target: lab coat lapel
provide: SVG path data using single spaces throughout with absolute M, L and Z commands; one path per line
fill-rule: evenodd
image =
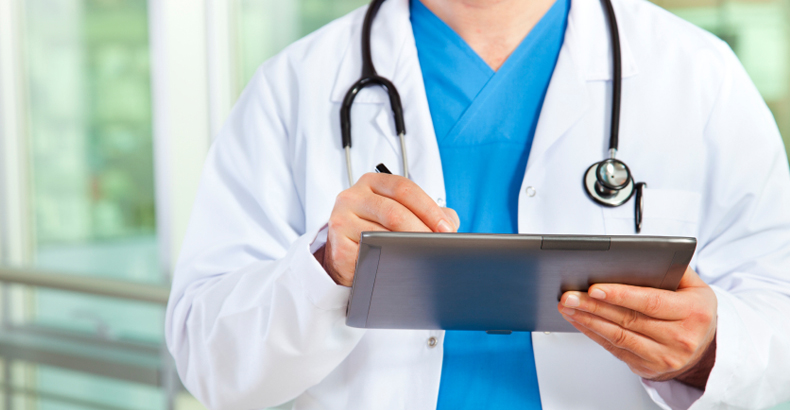
M 423 78 L 411 25 L 407 13 L 406 25 L 404 29 L 408 32 L 394 80 L 400 86 L 401 96 L 404 102 L 404 113 L 407 131 L 406 141 L 412 175 L 411 179 L 419 185 L 441 206 L 445 206 L 445 191 L 441 158 L 426 94 Z M 408 10 L 408 0 L 396 0 L 400 3 Z
M 575 0 L 571 4 L 564 42 L 543 104 L 527 166 L 527 173 L 536 166 L 540 166 L 553 144 L 570 130 L 591 107 L 590 95 L 588 88 L 588 81 L 609 81 L 612 77 L 611 55 L 612 51 L 607 21 L 599 1 Z M 637 74 L 637 67 L 627 40 L 621 35 L 621 50 L 623 79 Z M 608 107 L 605 112 L 610 115 Z
M 527 167 L 527 173 L 542 162 L 547 150 L 569 129 L 575 124 L 590 107 L 590 99 L 586 84 L 580 74 L 580 68 L 575 60 L 573 49 L 577 40 L 572 25 L 568 23 L 564 44 L 560 52 L 555 69 L 547 91 L 538 121 Z

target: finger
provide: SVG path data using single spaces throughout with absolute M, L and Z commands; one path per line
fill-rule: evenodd
M 383 231 L 385 232 L 389 231 L 387 228 L 376 222 L 363 219 L 355 215 L 353 217 L 355 220 L 345 226 L 341 233 L 355 243 L 358 244 L 360 240 L 362 232 L 379 232 Z
M 686 288 L 700 287 L 704 287 L 708 286 L 699 276 L 694 270 L 688 267 L 682 277 L 678 287 L 679 291 Z
M 640 376 L 651 374 L 653 370 L 650 370 L 649 364 L 646 360 L 631 352 L 616 346 L 596 333 L 577 322 L 571 317 L 563 314 L 563 317 L 578 330 L 592 340 L 601 346 L 606 350 L 633 369 L 640 371 Z
M 574 326 L 580 330 L 585 329 L 592 333 L 584 332 L 587 336 L 593 339 L 607 350 L 611 351 L 612 347 L 629 352 L 634 356 L 625 355 L 617 356 L 621 358 L 633 357 L 625 362 L 639 365 L 650 373 L 646 378 L 653 379 L 664 377 L 669 374 L 677 374 L 688 365 L 688 360 L 674 353 L 672 349 L 668 347 L 643 338 L 639 348 L 634 349 L 627 347 L 631 342 L 618 343 L 612 340 L 612 336 L 593 323 L 587 323 L 583 318 L 584 312 L 580 312 L 570 316 L 563 314 L 571 324 L 575 323 L 582 327 Z M 605 320 L 597 318 L 596 322 L 605 325 Z M 638 339 L 639 335 L 630 333 L 634 336 Z M 631 332 L 626 330 L 625 335 Z
M 454 209 L 450 208 L 441 208 L 442 210 L 445 214 L 447 216 L 455 223 L 455 227 L 456 231 L 459 229 L 460 225 L 460 219 L 457 213 Z
M 654 340 L 635 332 L 622 328 L 615 324 L 599 317 L 582 311 L 573 311 L 573 315 L 564 307 L 562 314 L 571 318 L 576 322 L 600 336 L 617 348 L 626 350 L 648 361 L 653 361 L 654 352 L 664 351 L 665 347 Z
M 446 215 L 433 199 L 429 196 L 416 184 L 410 180 L 400 176 L 384 174 L 366 174 L 365 182 L 368 183 L 372 191 L 377 194 L 393 199 L 407 208 L 434 232 L 453 232 L 453 222 L 449 220 Z
M 404 206 L 396 201 L 384 196 L 378 195 L 367 189 L 360 189 L 356 188 L 343 191 L 337 197 L 336 207 L 330 220 L 330 230 L 337 230 L 348 232 L 350 237 L 355 233 L 346 226 L 355 224 L 358 218 L 376 223 L 391 231 L 410 232 L 433 232 L 421 220 Z
M 659 342 L 666 343 L 672 342 L 671 335 L 669 331 L 670 322 L 649 317 L 639 312 L 594 299 L 585 293 L 581 292 L 570 291 L 563 294 L 560 303 L 562 307 L 583 311 L 607 320 L 623 328 L 639 333 Z
M 661 289 L 617 284 L 595 284 L 588 291 L 588 295 L 595 299 L 602 300 L 608 303 L 636 311 L 653 318 L 669 320 L 679 320 L 685 318 L 690 308 L 690 304 L 685 295 L 675 292 Z
M 370 194 L 370 196 L 367 200 L 362 202 L 356 210 L 356 214 L 361 218 L 378 224 L 391 231 L 398 232 L 432 232 L 433 230 L 428 226 L 418 217 L 402 204 L 390 198 L 374 194 Z

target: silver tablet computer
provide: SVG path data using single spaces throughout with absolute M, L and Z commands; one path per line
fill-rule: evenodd
M 562 292 L 570 290 L 586 291 L 594 283 L 618 283 L 675 290 L 695 251 L 697 239 L 677 237 L 465 234 L 366 232 L 361 237 L 359 255 L 347 315 L 347 325 L 360 328 L 405 329 L 482 330 L 493 332 L 530 331 L 576 332 L 574 328 L 564 320 L 557 310 L 557 304 Z

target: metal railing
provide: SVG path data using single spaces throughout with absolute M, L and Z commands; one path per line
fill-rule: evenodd
M 20 268 L 0 267 L 0 282 L 48 288 L 137 301 L 148 302 L 166 306 L 170 291 L 168 287 L 138 283 L 95 277 Z
M 13 406 L 12 394 L 42 397 L 48 393 L 29 390 L 22 391 L 8 383 L 10 363 L 15 361 L 50 366 L 157 387 L 165 390 L 166 409 L 174 409 L 175 393 L 183 388 L 176 374 L 172 360 L 163 343 L 118 340 L 95 335 L 42 327 L 34 324 L 4 324 L 0 337 L 0 356 L 5 360 L 4 373 L 7 378 L 0 388 L 4 395 L 4 409 L 11 410 Z M 16 267 L 0 266 L 0 282 L 4 285 L 18 285 L 45 288 L 165 306 L 171 289 L 165 286 L 139 283 L 96 277 Z M 85 402 L 78 404 L 83 407 L 106 410 L 116 410 L 110 406 Z M 52 396 L 47 399 L 67 403 L 76 400 L 72 398 Z

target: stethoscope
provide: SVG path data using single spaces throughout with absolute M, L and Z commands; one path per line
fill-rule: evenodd
M 613 75 L 609 153 L 609 158 L 591 165 L 584 174 L 583 183 L 586 192 L 591 199 L 599 204 L 610 207 L 620 207 L 636 194 L 635 207 L 635 229 L 637 233 L 641 232 L 644 203 L 642 192 L 646 186 L 644 182 L 635 183 L 628 166 L 616 158 L 618 147 L 622 76 L 621 69 L 621 52 L 618 28 L 611 0 L 602 0 L 609 22 L 610 36 L 613 52 Z M 370 41 L 372 24 L 384 0 L 373 0 L 367 11 L 363 22 L 361 39 L 362 45 L 362 76 L 348 91 L 343 101 L 340 112 L 342 143 L 345 153 L 349 186 L 354 185 L 350 152 L 351 144 L 351 109 L 355 98 L 362 89 L 374 85 L 382 87 L 388 94 L 393 113 L 395 126 L 400 142 L 402 157 L 402 175 L 408 179 L 409 173 L 405 137 L 406 132 L 402 105 L 398 91 L 391 81 L 378 75 L 372 62 Z

